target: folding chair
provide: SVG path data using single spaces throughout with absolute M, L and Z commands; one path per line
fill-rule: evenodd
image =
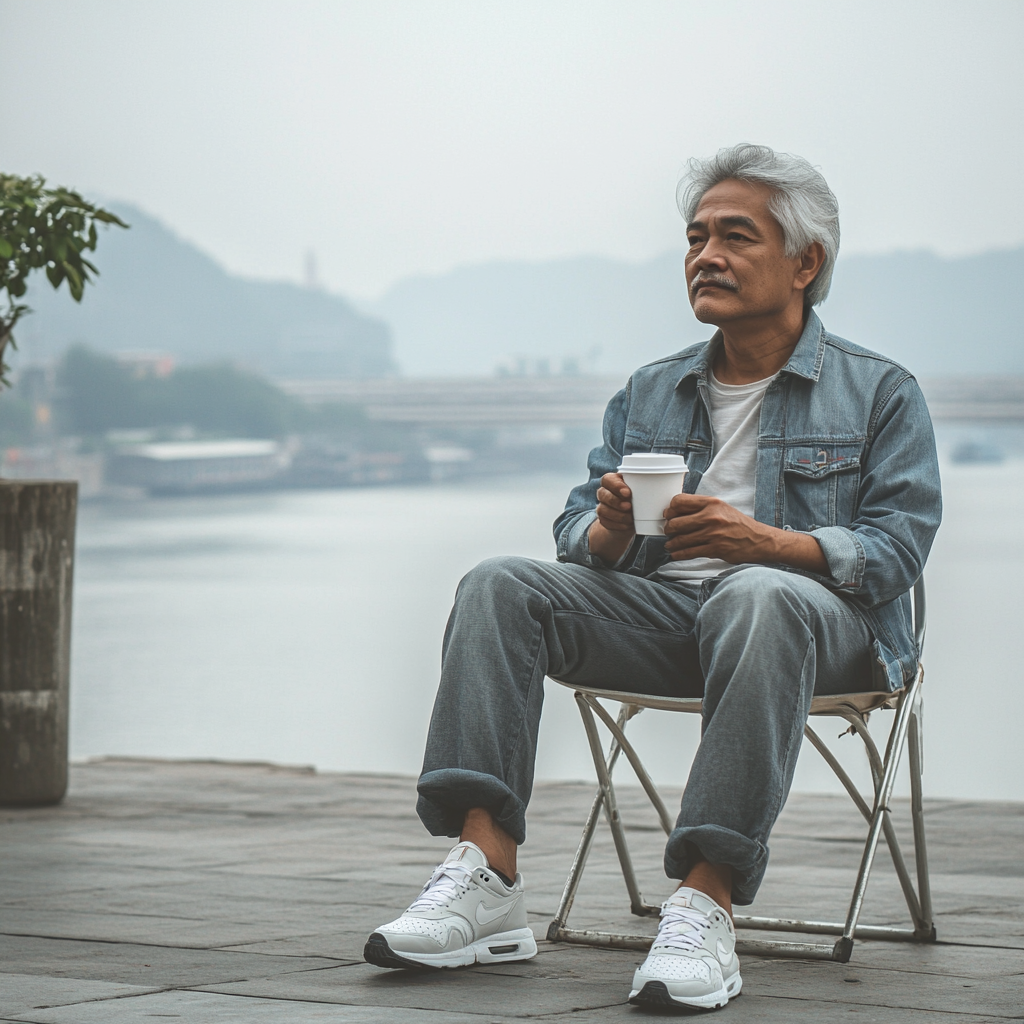
M 832 960 L 844 963 L 850 960 L 855 938 L 935 942 L 922 804 L 922 700 L 923 666 L 919 660 L 916 677 L 902 689 L 893 693 L 869 692 L 812 698 L 811 717 L 843 718 L 864 743 L 873 782 L 873 797 L 866 800 L 827 745 L 808 723 L 804 734 L 838 777 L 868 824 L 868 833 L 845 923 L 735 915 L 736 928 L 840 936 L 834 943 L 739 940 L 736 949 L 742 953 Z M 592 753 L 599 784 L 555 917 L 546 932 L 549 940 L 607 947 L 646 950 L 651 946 L 652 936 L 574 929 L 567 926 L 602 809 L 609 824 L 634 916 L 658 916 L 660 908 L 643 902 L 616 802 L 612 773 L 621 752 L 625 754 L 658 815 L 666 835 L 675 824 L 635 750 L 625 736 L 626 723 L 645 708 L 686 713 L 701 713 L 700 698 L 669 698 L 561 684 L 574 690 Z M 913 928 L 858 924 L 879 839 L 884 834 L 913 924 Z M 892 821 L 890 801 L 905 742 L 909 748 L 912 817 L 917 879 L 916 890 L 904 860 Z M 895 712 L 883 758 L 867 728 L 868 714 L 885 708 Z M 913 588 L 915 634 L 919 655 L 923 649 L 926 620 L 923 576 Z M 607 756 L 602 749 L 595 714 L 613 736 Z M 617 719 L 604 708 L 600 698 L 621 702 Z

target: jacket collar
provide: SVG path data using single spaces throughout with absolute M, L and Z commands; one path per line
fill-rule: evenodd
M 780 372 L 789 373 L 815 381 L 819 380 L 824 354 L 824 327 L 813 309 L 808 312 L 807 321 L 795 348 L 787 362 Z M 699 380 L 706 381 L 722 338 L 721 331 L 717 331 L 713 337 L 688 358 L 686 368 L 678 383 L 690 376 L 697 376 Z

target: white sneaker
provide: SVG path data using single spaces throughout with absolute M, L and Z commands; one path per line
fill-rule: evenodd
M 736 938 L 733 923 L 728 913 L 708 896 L 694 889 L 681 887 L 662 905 L 659 931 L 646 960 L 635 972 L 629 1002 L 638 1005 L 718 1009 L 739 994 L 742 987 L 738 958 L 735 953 Z
M 517 874 L 513 887 L 506 886 L 490 867 L 482 850 L 471 842 L 460 842 L 431 876 L 418 897 L 401 917 L 375 930 L 364 947 L 364 960 L 377 966 L 392 968 L 449 968 L 481 963 L 494 963 L 529 959 L 537 954 L 537 944 L 527 922 L 522 875 Z

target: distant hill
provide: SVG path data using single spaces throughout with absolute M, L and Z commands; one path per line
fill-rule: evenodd
M 132 229 L 104 231 L 96 257 L 102 275 L 79 306 L 37 281 L 27 299 L 36 311 L 19 325 L 14 363 L 61 354 L 71 343 L 82 342 L 100 351 L 154 350 L 172 353 L 185 363 L 232 359 L 277 378 L 379 377 L 398 371 L 411 376 L 488 375 L 499 369 L 558 372 L 565 368 L 617 375 L 711 335 L 710 329 L 693 318 L 686 298 L 682 254 L 674 251 L 640 264 L 586 256 L 543 262 L 492 262 L 398 282 L 380 301 L 361 311 L 339 296 L 286 283 L 255 281 L 232 276 L 213 260 L 142 211 L 124 204 L 112 204 Z M 831 297 L 818 310 L 829 330 L 900 360 L 920 375 L 1024 373 L 1024 247 L 947 260 L 925 252 L 839 257 Z
M 208 256 L 138 209 L 122 204 L 111 205 L 132 229 L 103 231 L 95 258 L 102 275 L 77 306 L 63 290 L 56 295 L 45 282 L 35 282 L 27 298 L 35 313 L 23 320 L 16 334 L 22 355 L 14 355 L 14 364 L 34 357 L 57 356 L 72 343 L 82 342 L 99 351 L 154 350 L 171 353 L 184 362 L 234 359 L 274 377 L 305 377 L 380 376 L 394 371 L 389 327 L 379 319 L 359 312 L 341 297 L 287 283 L 255 281 L 232 276 Z
M 710 336 L 711 330 L 693 318 L 685 293 L 682 253 L 674 252 L 640 264 L 586 256 L 541 263 L 499 262 L 459 268 L 441 276 L 409 278 L 398 283 L 372 308 L 395 329 L 395 356 L 404 373 L 438 375 L 489 374 L 501 366 L 536 370 L 539 361 L 556 373 L 566 361 L 600 373 L 620 374 Z M 919 375 L 1024 373 L 1024 248 L 957 259 L 944 259 L 926 252 L 840 257 L 830 298 L 817 310 L 828 329 L 864 346 L 889 354 Z

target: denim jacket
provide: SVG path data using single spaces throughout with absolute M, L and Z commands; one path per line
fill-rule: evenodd
M 860 609 L 873 633 L 877 683 L 882 689 L 897 690 L 915 673 L 919 655 L 914 638 L 909 591 L 921 574 L 941 517 L 940 481 L 932 426 L 926 403 L 914 377 L 896 362 L 827 333 L 813 310 L 789 360 L 764 394 L 758 430 L 754 518 L 771 526 L 808 533 L 819 541 L 831 575 L 804 573 L 846 597 Z M 588 481 L 573 489 L 554 527 L 558 560 L 649 576 L 669 560 L 662 537 L 637 537 L 623 558 L 612 567 L 589 551 L 588 532 L 596 517 L 596 492 L 603 474 L 615 471 L 624 453 L 665 452 L 685 455 L 688 469 L 683 490 L 693 494 L 712 458 L 713 441 L 708 399 L 708 375 L 721 335 L 638 369 L 609 404 L 604 417 L 603 444 L 590 452 Z M 701 584 L 704 598 L 715 585 L 714 577 Z

